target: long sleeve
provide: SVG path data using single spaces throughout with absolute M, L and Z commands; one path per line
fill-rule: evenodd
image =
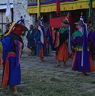
M 17 64 L 20 64 L 20 60 L 22 47 L 22 43 L 20 41 L 16 40 L 14 41 L 16 45 L 16 60 Z

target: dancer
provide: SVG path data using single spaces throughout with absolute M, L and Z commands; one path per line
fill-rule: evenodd
M 0 42 L 0 62 L 1 60 L 0 64 L 3 63 L 3 73 L 2 82 L 2 86 L 5 87 L 9 86 L 12 91 L 14 96 L 18 96 L 16 85 L 19 85 L 21 81 L 21 75 L 20 62 L 20 58 L 22 46 L 23 43 L 22 42 L 21 36 L 24 31 L 25 29 L 26 31 L 26 27 L 23 25 L 15 23 L 13 23 L 10 27 L 9 31 L 4 35 L 4 37 Z
M 69 24 L 68 20 L 65 19 L 63 22 L 61 27 L 59 31 L 59 45 L 57 49 L 56 56 L 57 62 L 58 62 L 57 66 L 61 66 L 61 64 L 59 63 L 64 62 L 64 64 L 65 66 L 68 59 L 68 52 L 67 43 L 68 35 L 69 31 L 68 33 L 69 29 L 68 28 Z M 63 65 L 63 64 L 62 63 L 62 65 Z
M 73 62 L 71 63 L 73 63 L 72 68 L 74 71 L 78 71 L 83 73 L 83 75 L 87 75 L 87 72 L 93 72 L 94 70 L 94 66 L 91 55 L 90 54 L 88 45 L 87 30 L 85 23 L 82 23 L 84 22 L 80 20 L 79 22 L 75 23 L 76 25 L 77 31 L 74 32 L 72 36 L 73 38 L 72 45 L 73 43 L 73 49 L 75 50 L 73 58 Z

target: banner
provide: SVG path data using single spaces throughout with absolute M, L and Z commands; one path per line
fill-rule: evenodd
M 7 3 L 6 13 L 6 17 L 10 17 L 11 13 L 11 10 L 9 0 Z
M 65 19 L 65 16 L 61 17 L 53 18 L 50 19 L 50 26 L 53 28 L 60 28 L 63 20 Z
M 56 0 L 56 10 L 57 16 L 60 16 L 60 0 Z

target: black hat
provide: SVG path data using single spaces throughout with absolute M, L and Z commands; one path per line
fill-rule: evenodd
M 64 19 L 63 23 L 65 24 L 69 24 L 69 23 L 68 19 Z
M 83 21 L 79 20 L 81 21 L 76 22 L 75 25 L 78 25 L 83 26 Z

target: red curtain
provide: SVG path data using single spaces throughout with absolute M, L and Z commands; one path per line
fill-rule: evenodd
M 62 23 L 66 17 L 67 19 L 68 17 L 69 23 L 70 21 L 70 25 L 72 28 L 73 33 L 75 29 L 75 24 L 73 23 L 75 23 L 74 19 L 70 16 L 69 17 L 65 16 L 62 17 L 51 18 L 50 20 L 50 24 L 51 28 L 60 28 Z
M 65 16 L 61 17 L 53 18 L 50 19 L 50 26 L 53 28 L 60 28 L 61 26 L 61 24 L 65 18 Z

